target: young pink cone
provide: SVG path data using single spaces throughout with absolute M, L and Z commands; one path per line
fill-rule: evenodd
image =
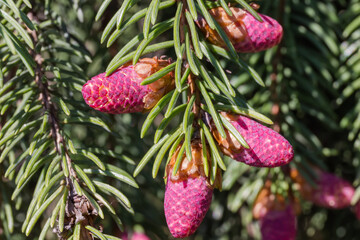
M 131 240 L 151 240 L 146 234 L 138 232 L 134 232 L 132 236 Z
M 296 240 L 297 223 L 296 216 L 293 207 L 290 205 L 288 205 L 285 210 L 275 210 L 268 212 L 265 216 L 260 219 L 260 228 L 263 240 Z
M 237 52 L 249 53 L 262 51 L 273 47 L 279 44 L 283 35 L 283 30 L 281 25 L 277 21 L 266 15 L 258 14 L 263 21 L 263 23 L 255 19 L 249 12 L 245 11 L 240 8 L 229 7 L 234 16 L 229 16 L 222 7 L 217 7 L 209 10 L 209 12 L 215 19 L 223 29 L 229 38 Z M 204 33 L 209 41 L 214 44 L 222 47 L 226 47 L 225 43 L 217 32 L 209 27 L 204 18 L 200 18 L 197 23 Z
M 142 86 L 141 82 L 146 78 L 162 68 L 168 65 L 171 61 L 160 59 L 156 57 L 142 59 L 135 65 L 125 65 L 121 67 L 109 76 L 106 76 L 106 73 L 102 73 L 92 78 L 83 86 L 82 91 L 83 97 L 86 103 L 91 107 L 102 112 L 115 114 L 139 112 L 144 112 L 152 108 L 162 96 L 174 88 L 174 78 L 172 72 L 168 74 L 151 84 Z
M 253 205 L 252 213 L 254 219 L 260 219 L 260 226 L 262 235 L 264 240 L 286 240 L 295 239 L 296 233 L 296 216 L 294 215 L 301 213 L 301 207 L 298 199 L 291 196 L 288 200 L 288 204 L 284 196 L 280 195 L 281 194 L 271 192 L 272 181 L 267 180 L 262 188 L 258 194 Z
M 299 190 L 303 198 L 314 203 L 319 206 L 328 208 L 337 209 L 348 207 L 351 205 L 351 200 L 354 194 L 355 190 L 351 183 L 330 173 L 323 171 L 318 168 L 313 168 L 317 176 L 315 180 L 317 187 L 314 187 L 310 184 L 300 175 L 296 169 L 291 169 L 291 176 L 294 181 L 298 184 Z
M 350 206 L 352 198 L 354 194 L 354 188 L 349 182 L 334 175 L 323 171 L 320 175 L 318 180 L 316 181 L 318 185 L 318 189 L 314 190 L 312 199 L 314 203 L 320 206 L 337 209 L 344 208 Z
M 164 211 L 168 227 L 172 235 L 176 238 L 184 238 L 194 233 L 202 222 L 210 206 L 212 198 L 213 188 L 219 185 L 221 176 L 218 175 L 213 186 L 209 183 L 209 179 L 205 176 L 203 164 L 202 151 L 202 146 L 198 143 L 192 143 L 191 149 L 192 151 L 192 159 L 190 162 L 184 153 L 182 162 L 176 175 L 173 175 L 173 169 L 180 147 L 178 148 L 167 167 L 167 181 L 165 190 L 164 205 Z
M 200 225 L 208 210 L 211 203 L 213 190 L 211 186 L 209 186 L 205 177 L 200 176 L 196 178 L 189 177 L 187 180 L 176 182 L 171 181 L 170 176 L 168 179 L 165 191 L 164 206 L 165 215 L 168 227 L 172 235 L 176 238 L 184 238 L 194 233 Z
M 293 158 L 293 149 L 289 142 L 281 135 L 275 131 L 245 116 L 221 113 L 226 116 L 243 137 L 249 146 L 249 149 L 242 147 L 238 141 L 227 131 L 227 138 L 223 139 L 214 127 L 213 134 L 219 145 L 223 153 L 233 158 L 234 160 L 239 161 L 251 166 L 260 167 L 278 167 L 289 163 Z

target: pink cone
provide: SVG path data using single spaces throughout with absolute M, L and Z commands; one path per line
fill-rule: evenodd
M 350 206 L 352 197 L 353 197 L 355 191 L 353 186 L 347 181 L 336 176 L 336 175 L 326 172 L 319 172 L 319 177 L 316 182 L 317 184 L 317 188 L 313 189 L 312 194 L 310 197 L 312 202 L 319 206 L 328 208 L 339 209 L 344 208 Z
M 230 17 L 222 7 L 217 7 L 209 10 L 209 12 L 219 24 L 225 32 L 232 43 L 236 51 L 246 53 L 262 51 L 273 47 L 279 44 L 283 35 L 283 30 L 281 25 L 277 21 L 266 15 L 258 14 L 263 21 L 261 22 L 257 20 L 248 12 L 240 8 L 230 7 L 232 14 Z M 205 35 L 208 41 L 216 45 L 226 48 L 226 44 L 220 36 L 215 30 L 211 29 L 204 18 L 200 17 L 196 22 Z
M 139 112 L 143 111 L 144 107 L 143 99 L 150 91 L 149 86 L 141 86 L 140 84 L 143 80 L 134 70 L 134 66 L 130 65 L 119 69 L 107 77 L 102 73 L 94 77 L 83 86 L 82 92 L 85 102 L 91 107 L 102 112 L 115 114 L 126 113 Z
M 134 233 L 133 234 L 131 240 L 150 240 L 150 239 L 147 235 L 143 233 L 136 232 Z
M 83 98 L 90 107 L 103 112 L 115 114 L 139 112 L 143 112 L 151 109 L 161 98 L 165 94 L 174 88 L 174 79 L 173 72 L 169 73 L 152 83 L 147 85 L 142 86 L 141 83 L 143 80 L 171 63 L 171 59 L 159 58 L 155 57 L 153 58 L 148 58 L 140 59 L 138 63 L 134 65 L 125 65 L 121 67 L 109 76 L 106 76 L 106 73 L 102 73 L 94 77 L 85 84 L 82 89 Z
M 281 135 L 275 131 L 249 118 L 240 115 L 236 116 L 231 115 L 231 123 L 239 132 L 243 137 L 249 146 L 249 150 L 243 147 L 235 140 L 238 146 L 236 149 L 226 149 L 223 145 L 224 140 L 219 142 L 224 154 L 228 155 L 237 161 L 239 161 L 251 166 L 260 167 L 278 167 L 289 163 L 293 158 L 293 149 L 289 142 Z M 228 137 L 225 141 L 233 141 Z
M 260 221 L 260 228 L 263 240 L 295 240 L 296 236 L 297 226 L 297 222 L 295 214 L 293 209 L 290 204 L 285 210 L 281 211 L 271 211 L 266 214 Z
M 277 21 L 270 17 L 262 14 L 258 14 L 264 22 L 260 22 L 253 17 L 250 13 L 247 12 L 242 20 L 245 26 L 247 32 L 247 36 L 244 41 L 241 41 L 233 44 L 237 52 L 243 52 L 245 53 L 262 51 L 273 47 L 279 44 L 282 38 L 283 34 L 283 30 L 281 25 Z
M 190 177 L 183 181 L 173 182 L 168 178 L 165 191 L 164 206 L 165 215 L 168 227 L 172 235 L 176 238 L 184 238 L 194 233 L 200 225 L 210 206 L 212 198 L 213 189 L 209 186 L 205 177 L 201 176 L 195 178 Z

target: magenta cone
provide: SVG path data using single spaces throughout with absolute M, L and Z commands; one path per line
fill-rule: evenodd
M 131 240 L 150 240 L 150 239 L 147 235 L 143 233 L 136 232 L 134 233 L 133 234 Z
M 200 225 L 208 210 L 211 203 L 213 190 L 209 185 L 205 177 L 200 176 L 196 178 L 189 177 L 185 180 L 177 182 L 173 182 L 168 178 L 165 192 L 164 207 L 165 215 L 168 227 L 172 235 L 177 238 L 184 238 L 194 233 Z
M 239 116 L 237 121 L 232 121 L 232 123 L 244 138 L 248 144 L 250 148 L 245 150 L 245 148 L 239 153 L 234 155 L 234 159 L 245 163 L 252 166 L 263 167 L 275 167 L 287 164 L 293 159 L 293 149 L 289 142 L 281 135 L 275 131 L 249 118 L 243 116 Z
M 338 209 L 344 208 L 350 206 L 352 198 L 354 194 L 354 187 L 347 181 L 336 176 L 336 175 L 326 172 L 320 172 L 319 177 L 316 182 L 317 184 L 317 188 L 313 189 L 312 194 L 309 199 L 316 204 L 323 207 Z
M 238 141 L 231 135 L 227 132 L 227 138 L 223 139 L 215 129 L 213 134 L 218 142 L 220 147 L 224 154 L 229 156 L 236 160 L 251 166 L 262 167 L 276 167 L 284 165 L 290 162 L 293 158 L 293 149 L 289 142 L 281 135 L 275 131 L 249 118 L 239 115 L 235 115 L 225 114 L 229 119 L 232 124 L 238 131 L 246 141 L 249 147 L 248 149 L 240 145 Z
M 257 20 L 248 12 L 240 8 L 230 7 L 232 14 L 230 17 L 222 7 L 216 7 L 209 10 L 209 12 L 222 28 L 233 45 L 237 52 L 248 53 L 262 51 L 273 47 L 279 44 L 283 36 L 283 27 L 275 20 L 267 15 L 258 14 L 262 21 L 262 22 Z M 204 34 L 208 41 L 216 45 L 226 48 L 227 47 L 224 41 L 216 31 L 210 28 L 204 17 L 199 17 L 196 22 L 197 24 Z
M 139 112 L 144 112 L 150 110 L 161 98 L 165 94 L 174 88 L 174 77 L 172 71 L 154 82 L 147 85 L 141 85 L 142 81 L 153 74 L 171 63 L 171 59 L 159 58 L 155 57 L 153 58 L 148 58 L 140 59 L 138 63 L 134 65 L 125 64 L 110 75 L 106 77 L 106 73 L 102 73 L 92 78 L 83 86 L 82 91 L 83 97 L 86 103 L 91 107 L 102 112 L 115 114 Z
M 91 107 L 102 112 L 115 114 L 124 113 L 141 112 L 144 108 L 144 97 L 151 91 L 148 86 L 141 86 L 140 84 L 143 80 L 134 70 L 133 65 L 125 67 L 119 69 L 107 77 L 102 73 L 94 77 L 83 86 L 82 92 L 85 102 Z
M 274 210 L 267 213 L 264 217 L 260 219 L 260 228 L 263 240 L 295 240 L 296 238 L 297 220 L 293 208 L 289 205 L 285 210 L 281 211 L 276 211 Z
M 234 46 L 237 52 L 257 52 L 265 50 L 273 47 L 279 44 L 282 38 L 283 34 L 283 30 L 281 26 L 277 21 L 270 17 L 265 15 L 259 14 L 263 22 L 256 20 L 250 13 L 246 12 L 246 13 L 242 20 L 247 32 L 247 37 L 242 41 L 234 43 Z

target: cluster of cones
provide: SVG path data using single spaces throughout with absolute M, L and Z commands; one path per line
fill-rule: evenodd
M 181 238 L 188 236 L 194 233 L 202 221 L 211 204 L 213 189 L 221 187 L 221 176 L 220 172 L 217 173 L 213 184 L 211 184 L 209 178 L 204 170 L 203 161 L 204 163 L 203 147 L 198 141 L 194 140 L 191 147 L 192 151 L 192 161 L 187 160 L 186 154 L 183 154 L 182 164 L 175 175 L 173 172 L 175 161 L 178 157 L 176 152 L 167 167 L 167 183 L 165 192 L 164 207 L 167 223 L 171 233 L 174 237 Z M 249 118 L 242 116 L 223 113 L 249 144 L 249 149 L 243 147 L 227 133 L 228 138 L 222 139 L 215 129 L 213 133 L 223 154 L 233 158 L 234 160 L 239 161 L 251 166 L 262 167 L 274 167 L 281 166 L 290 162 L 293 157 L 293 149 L 287 140 L 278 133 L 271 129 Z M 212 158 L 208 152 L 206 159 Z M 209 145 L 205 148 L 209 149 Z
M 125 64 L 109 76 L 104 73 L 95 76 L 84 85 L 82 91 L 84 99 L 89 106 L 100 111 L 114 114 L 140 112 L 145 112 L 151 109 L 164 94 L 175 88 L 173 71 L 150 85 L 141 86 L 141 82 L 146 78 L 170 64 L 172 60 L 168 59 L 154 57 L 142 59 L 135 65 Z M 259 14 L 264 22 L 259 22 L 249 13 L 239 8 L 230 7 L 233 16 L 229 16 L 222 7 L 217 7 L 209 10 L 210 13 L 224 30 L 227 34 L 234 47 L 237 52 L 259 52 L 273 47 L 280 43 L 283 35 L 283 31 L 281 25 L 275 20 L 265 15 Z M 200 17 L 196 22 L 199 27 L 203 32 L 208 41 L 218 46 L 225 47 L 225 43 L 217 33 L 209 27 L 204 18 Z
M 253 206 L 253 217 L 259 220 L 262 237 L 267 240 L 295 240 L 297 230 L 296 221 L 296 217 L 301 211 L 300 200 L 292 194 L 288 194 L 287 199 L 282 195 L 271 192 L 271 181 L 267 181 L 257 197 Z M 299 192 L 302 200 L 309 201 L 315 205 L 320 207 L 332 209 L 338 209 L 351 208 L 360 221 L 360 201 L 352 207 L 351 203 L 354 196 L 355 190 L 351 183 L 331 173 L 322 170 L 313 166 L 313 171 L 315 175 L 312 182 L 307 181 L 303 176 L 301 176 L 298 170 L 294 168 L 290 170 L 290 176 L 294 184 L 294 188 Z M 276 227 L 281 225 L 281 228 Z
M 213 189 L 221 187 L 221 173 L 218 169 L 214 180 L 210 181 L 208 172 L 204 168 L 204 161 L 210 161 L 211 157 L 209 152 L 204 153 L 202 144 L 199 139 L 193 138 L 191 146 L 192 160 L 187 159 L 186 154 L 178 156 L 181 144 L 167 166 L 166 188 L 164 202 L 165 215 L 170 232 L 174 237 L 182 238 L 193 234 L 201 223 L 211 204 Z M 105 73 L 95 76 L 83 86 L 82 93 L 85 101 L 90 107 L 106 113 L 117 114 L 139 112 L 146 112 L 155 106 L 159 99 L 174 88 L 174 73 L 170 72 L 156 81 L 148 85 L 141 85 L 144 79 L 172 63 L 170 59 L 153 57 L 141 59 L 136 65 L 126 64 L 107 77 Z M 223 154 L 251 166 L 260 167 L 277 167 L 289 163 L 293 157 L 293 149 L 287 140 L 278 133 L 267 127 L 247 117 L 228 113 L 221 113 L 231 123 L 247 142 L 249 148 L 245 148 L 226 130 L 227 139 L 223 139 L 211 123 L 207 123 Z M 267 16 L 259 14 L 263 21 L 258 21 L 249 13 L 239 8 L 230 7 L 233 16 L 229 16 L 222 7 L 210 9 L 210 13 L 227 34 L 237 52 L 256 52 L 265 50 L 279 44 L 283 34 L 281 26 L 273 19 Z M 201 16 L 196 22 L 208 41 L 218 46 L 225 47 L 225 43 L 217 33 L 209 27 Z M 275 215 L 263 214 L 261 215 L 263 229 L 268 229 Z M 295 214 L 290 206 L 281 210 L 287 217 Z M 276 218 L 281 218 L 282 214 L 278 214 Z

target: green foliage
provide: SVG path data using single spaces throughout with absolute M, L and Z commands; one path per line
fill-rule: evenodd
M 68 239 L 73 233 L 75 222 L 85 218 L 80 225 L 76 225 L 76 233 L 84 237 L 89 231 L 98 236 L 97 232 L 91 226 L 98 217 L 103 218 L 112 216 L 122 229 L 117 203 L 110 205 L 106 199 L 112 198 L 124 207 L 126 211 L 133 212 L 130 202 L 123 192 L 103 182 L 113 181 L 114 186 L 129 185 L 138 189 L 138 184 L 123 168 L 129 165 L 133 165 L 134 161 L 127 157 L 125 148 L 103 147 L 110 139 L 114 143 L 123 141 L 123 137 L 110 127 L 111 119 L 104 120 L 99 114 L 87 111 L 80 93 L 82 86 L 88 78 L 85 69 L 92 60 L 91 54 L 83 44 L 67 27 L 62 16 L 55 11 L 49 10 L 67 6 L 49 1 L 32 6 L 9 0 L 1 3 L 2 10 L 1 33 L 1 57 L 2 61 L 1 90 L 1 151 L 2 173 L 10 183 L 8 188 L 2 181 L 2 204 L 5 214 L 2 223 L 4 238 L 11 239 L 11 233 L 21 230 L 28 237 L 35 230 L 34 236 L 39 236 L 39 232 L 35 229 L 35 225 L 44 225 L 39 239 L 49 239 L 47 231 L 50 227 L 55 229 L 61 239 Z M 11 200 L 20 203 L 15 207 L 25 215 L 14 223 L 14 213 L 10 203 Z M 77 17 L 81 19 L 81 9 L 77 8 Z M 95 135 L 102 137 L 102 141 L 96 140 Z M 10 186 L 14 194 L 7 196 L 11 191 Z M 103 205 L 107 211 L 103 212 Z

